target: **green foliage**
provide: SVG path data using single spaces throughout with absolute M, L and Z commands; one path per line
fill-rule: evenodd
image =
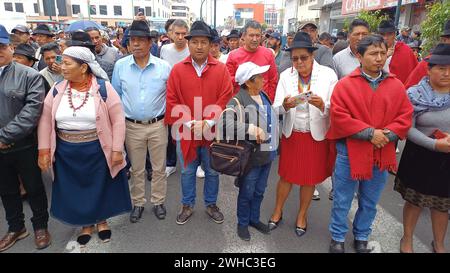
M 344 21 L 343 28 L 342 30 L 348 33 L 349 32 L 349 28 L 351 21 L 349 18 L 345 18 Z
M 265 22 L 263 23 L 262 23 L 261 27 L 262 25 L 262 30 L 265 31 L 268 27 L 268 26 Z
M 443 0 L 445 1 L 435 3 L 427 6 L 428 12 L 426 19 L 422 22 L 421 26 L 422 38 L 424 42 L 422 45 L 422 48 L 424 56 L 428 54 L 433 47 L 439 42 L 440 36 L 442 34 L 445 23 L 450 17 L 450 0 Z
M 361 11 L 357 17 L 357 18 L 362 19 L 368 22 L 370 29 L 371 32 L 376 32 L 378 27 L 378 26 L 382 20 L 386 20 L 390 18 L 389 17 L 387 14 L 381 14 L 381 10 L 378 10 L 374 11 Z

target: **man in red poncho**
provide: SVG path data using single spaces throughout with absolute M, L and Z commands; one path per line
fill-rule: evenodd
M 385 71 L 394 74 L 404 85 L 410 73 L 414 70 L 418 63 L 417 59 L 412 51 L 409 46 L 404 43 L 400 41 L 395 41 L 396 33 L 396 28 L 391 20 L 384 20 L 380 22 L 378 27 L 378 31 L 383 37 L 388 46 L 387 59 L 384 69 Z
M 402 83 L 393 75 L 382 70 L 387 57 L 387 46 L 380 35 L 371 35 L 364 38 L 357 47 L 357 57 L 362 65 L 336 84 L 331 99 L 330 117 L 331 123 L 330 129 L 327 134 L 327 139 L 336 140 L 337 155 L 333 177 L 334 197 L 329 228 L 332 238 L 329 251 L 333 253 L 344 253 L 344 243 L 347 230 L 347 216 L 351 206 L 355 190 L 358 186 L 358 208 L 353 224 L 354 243 L 355 251 L 361 253 L 371 252 L 367 245 L 371 230 L 371 226 L 376 215 L 376 207 L 387 180 L 387 170 L 396 170 L 395 141 L 406 137 L 408 131 L 411 126 L 413 109 L 409 101 Z
M 423 77 L 428 76 L 428 63 L 427 61 L 431 55 L 429 55 L 421 61 L 411 73 L 407 79 L 405 86 L 406 90 L 410 88 L 412 86 L 416 85 L 421 81 Z M 444 27 L 444 31 L 440 38 L 440 43 L 443 43 L 450 44 L 450 20 L 447 20 L 447 21 Z
M 176 222 L 181 225 L 186 223 L 192 214 L 196 195 L 196 173 L 197 169 L 200 163 L 205 172 L 204 191 L 204 201 L 207 213 L 215 223 L 222 223 L 225 219 L 216 204 L 219 187 L 219 175 L 210 166 L 208 147 L 211 143 L 213 135 L 212 128 L 226 105 L 232 97 L 232 81 L 226 66 L 215 59 L 209 54 L 212 36 L 209 26 L 202 21 L 195 21 L 192 26 L 190 34 L 184 37 L 188 40 L 190 56 L 173 66 L 167 85 L 167 100 L 165 120 L 167 124 L 172 125 L 171 133 L 173 139 L 177 141 L 177 152 L 181 167 L 182 209 L 178 215 Z

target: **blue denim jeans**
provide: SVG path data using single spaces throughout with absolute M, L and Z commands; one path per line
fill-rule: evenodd
M 334 196 L 329 229 L 333 240 L 340 242 L 344 242 L 347 231 L 348 231 L 347 218 L 351 206 L 355 191 L 358 187 L 358 208 L 353 223 L 353 234 L 355 239 L 367 241 L 372 231 L 371 227 L 377 212 L 376 206 L 387 181 L 387 171 L 380 171 L 378 167 L 373 166 L 373 178 L 369 180 L 352 180 L 350 173 L 350 165 L 347 150 L 347 145 L 343 142 L 336 143 L 337 155 L 333 177 Z
M 186 166 L 185 165 L 181 150 L 180 142 L 177 140 L 177 153 L 181 168 L 181 176 L 182 198 L 182 204 L 187 206 L 194 207 L 196 195 L 196 172 L 199 165 L 201 165 L 205 173 L 204 186 L 204 200 L 205 206 L 216 204 L 219 187 L 219 174 L 210 167 L 210 161 L 209 152 L 207 147 L 197 147 L 197 158 Z
M 247 226 L 251 223 L 255 224 L 259 222 L 260 218 L 260 208 L 264 195 L 272 163 L 270 163 L 261 166 L 253 167 L 245 177 L 240 178 L 240 184 L 239 193 L 237 201 L 237 210 L 238 224 L 243 226 Z

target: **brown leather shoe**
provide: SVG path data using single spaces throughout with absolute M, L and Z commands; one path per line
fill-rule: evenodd
M 24 227 L 21 231 L 17 232 L 8 232 L 0 241 L 0 252 L 2 252 L 8 249 L 14 245 L 17 241 L 22 239 L 28 236 L 29 234 L 25 228 Z
M 36 248 L 39 249 L 43 249 L 47 247 L 51 244 L 51 237 L 47 229 L 41 229 L 35 231 L 35 240 Z

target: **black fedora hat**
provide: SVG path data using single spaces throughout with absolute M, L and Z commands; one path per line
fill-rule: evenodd
M 215 29 L 211 29 L 210 32 L 211 30 L 212 38 L 212 42 L 215 44 L 217 44 L 221 42 L 221 39 L 219 35 L 217 30 Z
M 130 37 L 134 36 L 141 37 L 154 37 L 154 34 L 152 34 L 148 25 L 145 21 L 138 20 L 134 20 L 129 28 L 128 36 Z
M 234 38 L 238 38 L 238 39 L 240 38 L 239 31 L 236 29 L 232 29 L 234 30 L 231 30 L 229 35 L 227 36 L 227 40 Z
M 299 32 L 297 32 L 292 43 L 291 47 L 290 47 L 285 51 L 290 51 L 293 49 L 298 48 L 302 48 L 315 50 L 319 48 L 315 47 L 315 45 L 314 47 L 312 41 L 308 33 L 301 31 Z
M 85 47 L 90 49 L 94 49 L 95 47 L 95 45 L 93 44 L 89 34 L 85 32 L 80 30 L 81 31 L 76 31 L 71 34 L 71 40 L 68 40 L 66 44 L 70 47 L 71 46 L 80 46 Z
M 185 36 L 185 39 L 190 40 L 191 38 L 196 36 L 207 37 L 211 39 L 213 38 L 212 34 L 211 33 L 210 28 L 205 22 L 201 21 L 195 21 L 192 25 L 189 35 Z
M 35 59 L 36 50 L 31 46 L 27 44 L 21 43 L 23 44 L 19 44 L 15 49 L 14 54 L 22 55 L 26 57 L 31 60 L 35 61 L 35 62 L 39 61 L 36 57 Z
M 442 37 L 446 36 L 450 36 L 450 20 L 447 20 L 444 26 L 444 30 L 442 35 L 440 36 Z
M 40 24 L 42 25 L 38 25 L 33 31 L 33 35 L 38 34 L 46 35 L 49 36 L 53 37 L 54 35 L 54 34 L 51 30 L 49 26 L 45 24 Z
M 378 31 L 379 33 L 383 33 L 396 32 L 396 28 L 392 20 L 382 20 L 379 25 L 378 27 Z
M 430 58 L 426 61 L 431 64 L 442 65 L 450 65 L 450 44 L 439 43 L 433 50 Z

